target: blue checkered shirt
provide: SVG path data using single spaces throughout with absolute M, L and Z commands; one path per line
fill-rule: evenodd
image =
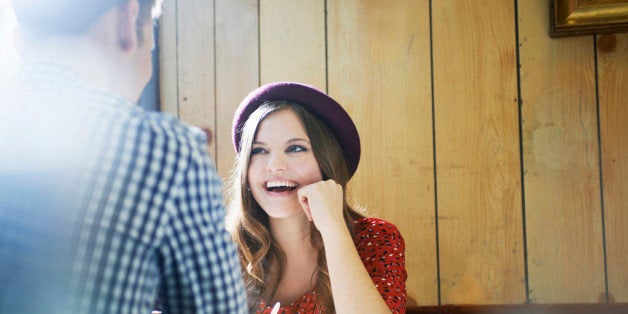
M 0 313 L 150 313 L 154 308 L 169 313 L 244 313 L 246 302 L 238 258 L 233 242 L 224 227 L 224 209 L 221 184 L 207 151 L 204 133 L 162 113 L 148 112 L 119 96 L 90 85 L 70 70 L 54 61 L 23 65 L 11 81 L 0 88 Z

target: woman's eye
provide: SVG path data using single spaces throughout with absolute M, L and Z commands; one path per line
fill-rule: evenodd
M 292 145 L 288 147 L 287 152 L 300 152 L 307 151 L 307 150 L 304 146 L 298 145 Z
M 265 149 L 260 147 L 255 147 L 257 148 L 252 148 L 251 153 L 251 155 L 261 154 L 266 152 L 266 150 Z

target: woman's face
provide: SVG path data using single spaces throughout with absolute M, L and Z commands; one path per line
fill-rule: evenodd
M 269 114 L 260 124 L 252 145 L 248 173 L 248 184 L 254 198 L 269 216 L 273 218 L 284 218 L 296 215 L 305 215 L 298 201 L 297 192 L 299 188 L 322 180 L 322 175 L 311 146 L 310 140 L 305 131 L 299 118 L 292 110 L 283 109 Z

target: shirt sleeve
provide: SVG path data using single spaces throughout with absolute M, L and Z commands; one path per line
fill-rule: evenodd
M 406 309 L 406 284 L 407 274 L 405 266 L 405 245 L 403 237 L 397 228 L 392 224 L 383 220 L 370 218 L 363 218 L 358 221 L 356 225 L 355 235 L 356 246 L 362 261 L 381 295 L 393 313 L 405 313 Z
M 161 308 L 164 313 L 245 313 L 247 308 L 246 298 L 240 272 L 239 260 L 233 243 L 224 225 L 224 217 L 225 211 L 222 196 L 222 185 L 207 151 L 204 141 L 201 139 L 192 145 L 188 157 L 183 159 L 179 165 L 182 170 L 181 184 L 177 185 L 177 190 L 165 225 L 159 260 L 160 270 L 163 271 L 161 286 Z

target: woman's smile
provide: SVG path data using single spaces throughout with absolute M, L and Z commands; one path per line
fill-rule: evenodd
M 299 185 L 297 182 L 289 180 L 273 180 L 271 181 L 267 181 L 266 184 L 266 189 L 268 192 L 275 193 L 290 192 L 296 190 Z

